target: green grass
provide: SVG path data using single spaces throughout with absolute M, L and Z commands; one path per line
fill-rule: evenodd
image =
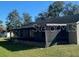
M 62 56 L 64 57 L 65 56 L 79 56 L 79 45 L 57 45 L 46 48 L 40 48 L 33 46 L 31 46 L 23 44 L 16 43 L 8 42 L 4 40 L 3 39 L 2 37 L 0 40 L 0 56 L 3 57 L 25 57 L 23 56 L 34 57 L 34 56 L 41 57 L 39 56 L 43 57 L 41 56 L 46 57 L 51 57 L 49 56 L 55 57 L 60 56 L 58 57 Z

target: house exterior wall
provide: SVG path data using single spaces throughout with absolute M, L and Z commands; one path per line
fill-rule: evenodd
M 69 43 L 72 44 L 77 44 L 77 34 L 76 27 L 77 29 L 76 24 L 68 24 L 68 29 L 67 29 L 69 33 Z
M 69 32 L 69 43 L 72 44 L 76 44 L 77 42 L 77 33 L 75 32 Z
M 19 39 L 17 40 L 30 41 L 41 42 L 45 42 L 45 32 L 41 32 L 34 30 L 32 29 L 34 28 L 21 28 L 23 29 L 18 29 L 14 30 L 15 36 L 13 37 Z

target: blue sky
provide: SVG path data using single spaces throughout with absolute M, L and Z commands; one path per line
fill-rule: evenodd
M 35 1 L 29 2 L 30 1 L 26 2 L 21 2 L 17 1 L 19 2 L 0 2 L 0 20 L 1 20 L 5 23 L 7 16 L 13 9 L 17 9 L 17 10 L 21 16 L 22 16 L 22 15 L 24 12 L 29 13 L 32 17 L 34 21 L 34 17 L 37 16 L 38 13 L 45 11 L 50 4 L 51 3 L 53 2 L 33 2 Z
M 7 1 L 1 2 L 0 0 L 0 21 L 1 19 L 4 23 L 4 25 L 8 14 L 9 13 L 14 9 L 18 9 L 17 10 L 22 17 L 22 13 L 27 12 L 25 13 L 29 13 L 32 17 L 33 21 L 36 15 L 37 17 L 38 13 L 39 13 L 47 10 L 48 6 L 53 2 L 49 1 L 43 1 L 41 2 L 37 1 L 38 2 L 31 1 L 21 2 L 23 1 L 19 1 L 15 2 L 17 1 L 14 2 L 10 1 L 12 2 L 8 1 Z M 77 1 L 78 2 L 74 2 L 72 3 L 78 4 L 79 2 Z

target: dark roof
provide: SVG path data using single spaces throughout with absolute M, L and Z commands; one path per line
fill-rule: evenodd
M 24 25 L 20 28 L 31 28 L 42 25 L 36 22 L 33 22 L 26 25 Z
M 33 22 L 25 25 L 22 25 L 22 26 L 15 29 L 15 27 L 13 30 L 25 28 L 28 28 L 35 27 L 33 26 L 37 23 Z
M 66 16 L 58 17 L 46 20 L 45 22 L 48 23 L 46 22 L 51 23 L 74 23 L 78 21 L 79 21 L 79 14 L 75 14 L 77 15 Z
M 63 24 L 70 23 L 74 23 L 78 21 L 79 21 L 79 14 L 75 14 L 77 15 L 71 15 L 59 17 L 48 19 L 37 22 L 33 22 L 26 25 L 21 28 L 27 28 L 37 26 L 41 25 L 39 26 L 45 26 L 46 23 L 54 23 Z
M 48 23 L 52 23 L 56 24 L 54 23 L 60 24 L 73 23 L 77 22 L 78 20 L 79 22 L 79 14 L 74 15 L 66 16 L 65 16 L 53 18 L 44 20 L 37 22 L 33 22 L 26 25 L 24 25 L 20 28 L 17 29 L 25 28 L 29 28 L 37 26 L 45 26 L 47 22 Z

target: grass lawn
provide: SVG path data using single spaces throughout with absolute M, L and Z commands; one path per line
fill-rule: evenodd
M 3 57 L 1 56 L 8 57 L 21 57 L 26 56 L 30 57 L 33 56 L 31 57 L 35 56 L 40 57 L 41 56 L 45 57 L 48 56 L 46 57 L 53 56 L 51 57 L 55 56 L 53 57 L 58 56 L 79 56 L 79 45 L 56 45 L 46 48 L 38 48 L 34 46 L 32 46 L 21 44 L 8 42 L 4 40 L 3 39 L 2 37 L 0 40 L 0 56 Z

